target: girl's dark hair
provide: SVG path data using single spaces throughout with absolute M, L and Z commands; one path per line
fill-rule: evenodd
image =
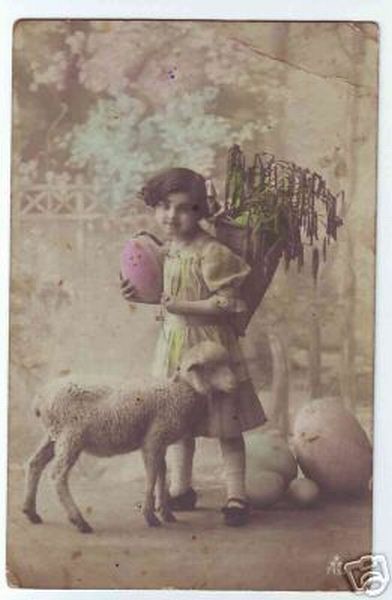
M 148 206 L 154 207 L 171 193 L 180 192 L 187 193 L 194 203 L 195 207 L 201 218 L 208 216 L 209 210 L 207 199 L 207 193 L 205 181 L 203 176 L 187 168 L 170 168 L 159 173 L 150 179 L 143 188 L 141 194 L 144 201 Z

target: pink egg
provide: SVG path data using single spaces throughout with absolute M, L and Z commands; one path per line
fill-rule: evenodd
M 159 303 L 163 289 L 163 263 L 160 246 L 152 239 L 146 235 L 140 235 L 126 242 L 121 255 L 121 272 L 124 279 L 128 279 L 136 288 L 137 296 L 136 301 L 150 303 Z
M 296 416 L 294 424 L 294 447 L 300 467 L 305 475 L 317 483 L 323 492 L 334 494 L 358 494 L 365 493 L 368 489 L 369 480 L 372 474 L 372 448 L 365 432 L 354 415 L 347 410 L 340 401 L 329 398 L 325 398 L 312 401 L 303 407 Z

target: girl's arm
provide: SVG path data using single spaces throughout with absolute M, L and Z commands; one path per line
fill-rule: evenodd
M 224 313 L 234 313 L 246 311 L 246 305 L 244 301 L 238 299 L 216 294 L 206 299 L 191 301 L 173 299 L 167 296 L 162 299 L 162 303 L 168 311 L 174 314 L 191 315 L 203 315 L 212 316 L 221 315 Z

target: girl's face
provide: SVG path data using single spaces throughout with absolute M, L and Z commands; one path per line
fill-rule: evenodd
M 190 197 L 186 192 L 173 192 L 155 206 L 155 216 L 157 221 L 164 231 L 168 238 L 186 238 L 190 236 L 196 231 L 198 222 L 200 218 L 200 211 L 199 207 Z

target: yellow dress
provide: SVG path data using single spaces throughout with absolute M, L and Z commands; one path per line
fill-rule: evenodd
M 158 339 L 153 367 L 153 375 L 160 377 L 170 377 L 180 363 L 184 352 L 189 348 L 202 341 L 211 340 L 220 343 L 230 351 L 238 384 L 236 391 L 232 394 L 217 392 L 208 400 L 208 410 L 206 416 L 193 432 L 196 435 L 211 437 L 236 437 L 243 431 L 259 426 L 266 421 L 265 413 L 255 391 L 236 335 L 227 314 L 221 316 L 177 315 L 164 311 L 162 328 Z M 214 294 L 224 295 L 232 298 L 238 296 L 238 289 L 249 272 L 250 268 L 245 261 L 207 232 L 202 232 L 191 245 L 178 251 L 168 248 L 165 253 L 164 262 L 164 293 L 177 299 L 193 301 L 205 299 Z

